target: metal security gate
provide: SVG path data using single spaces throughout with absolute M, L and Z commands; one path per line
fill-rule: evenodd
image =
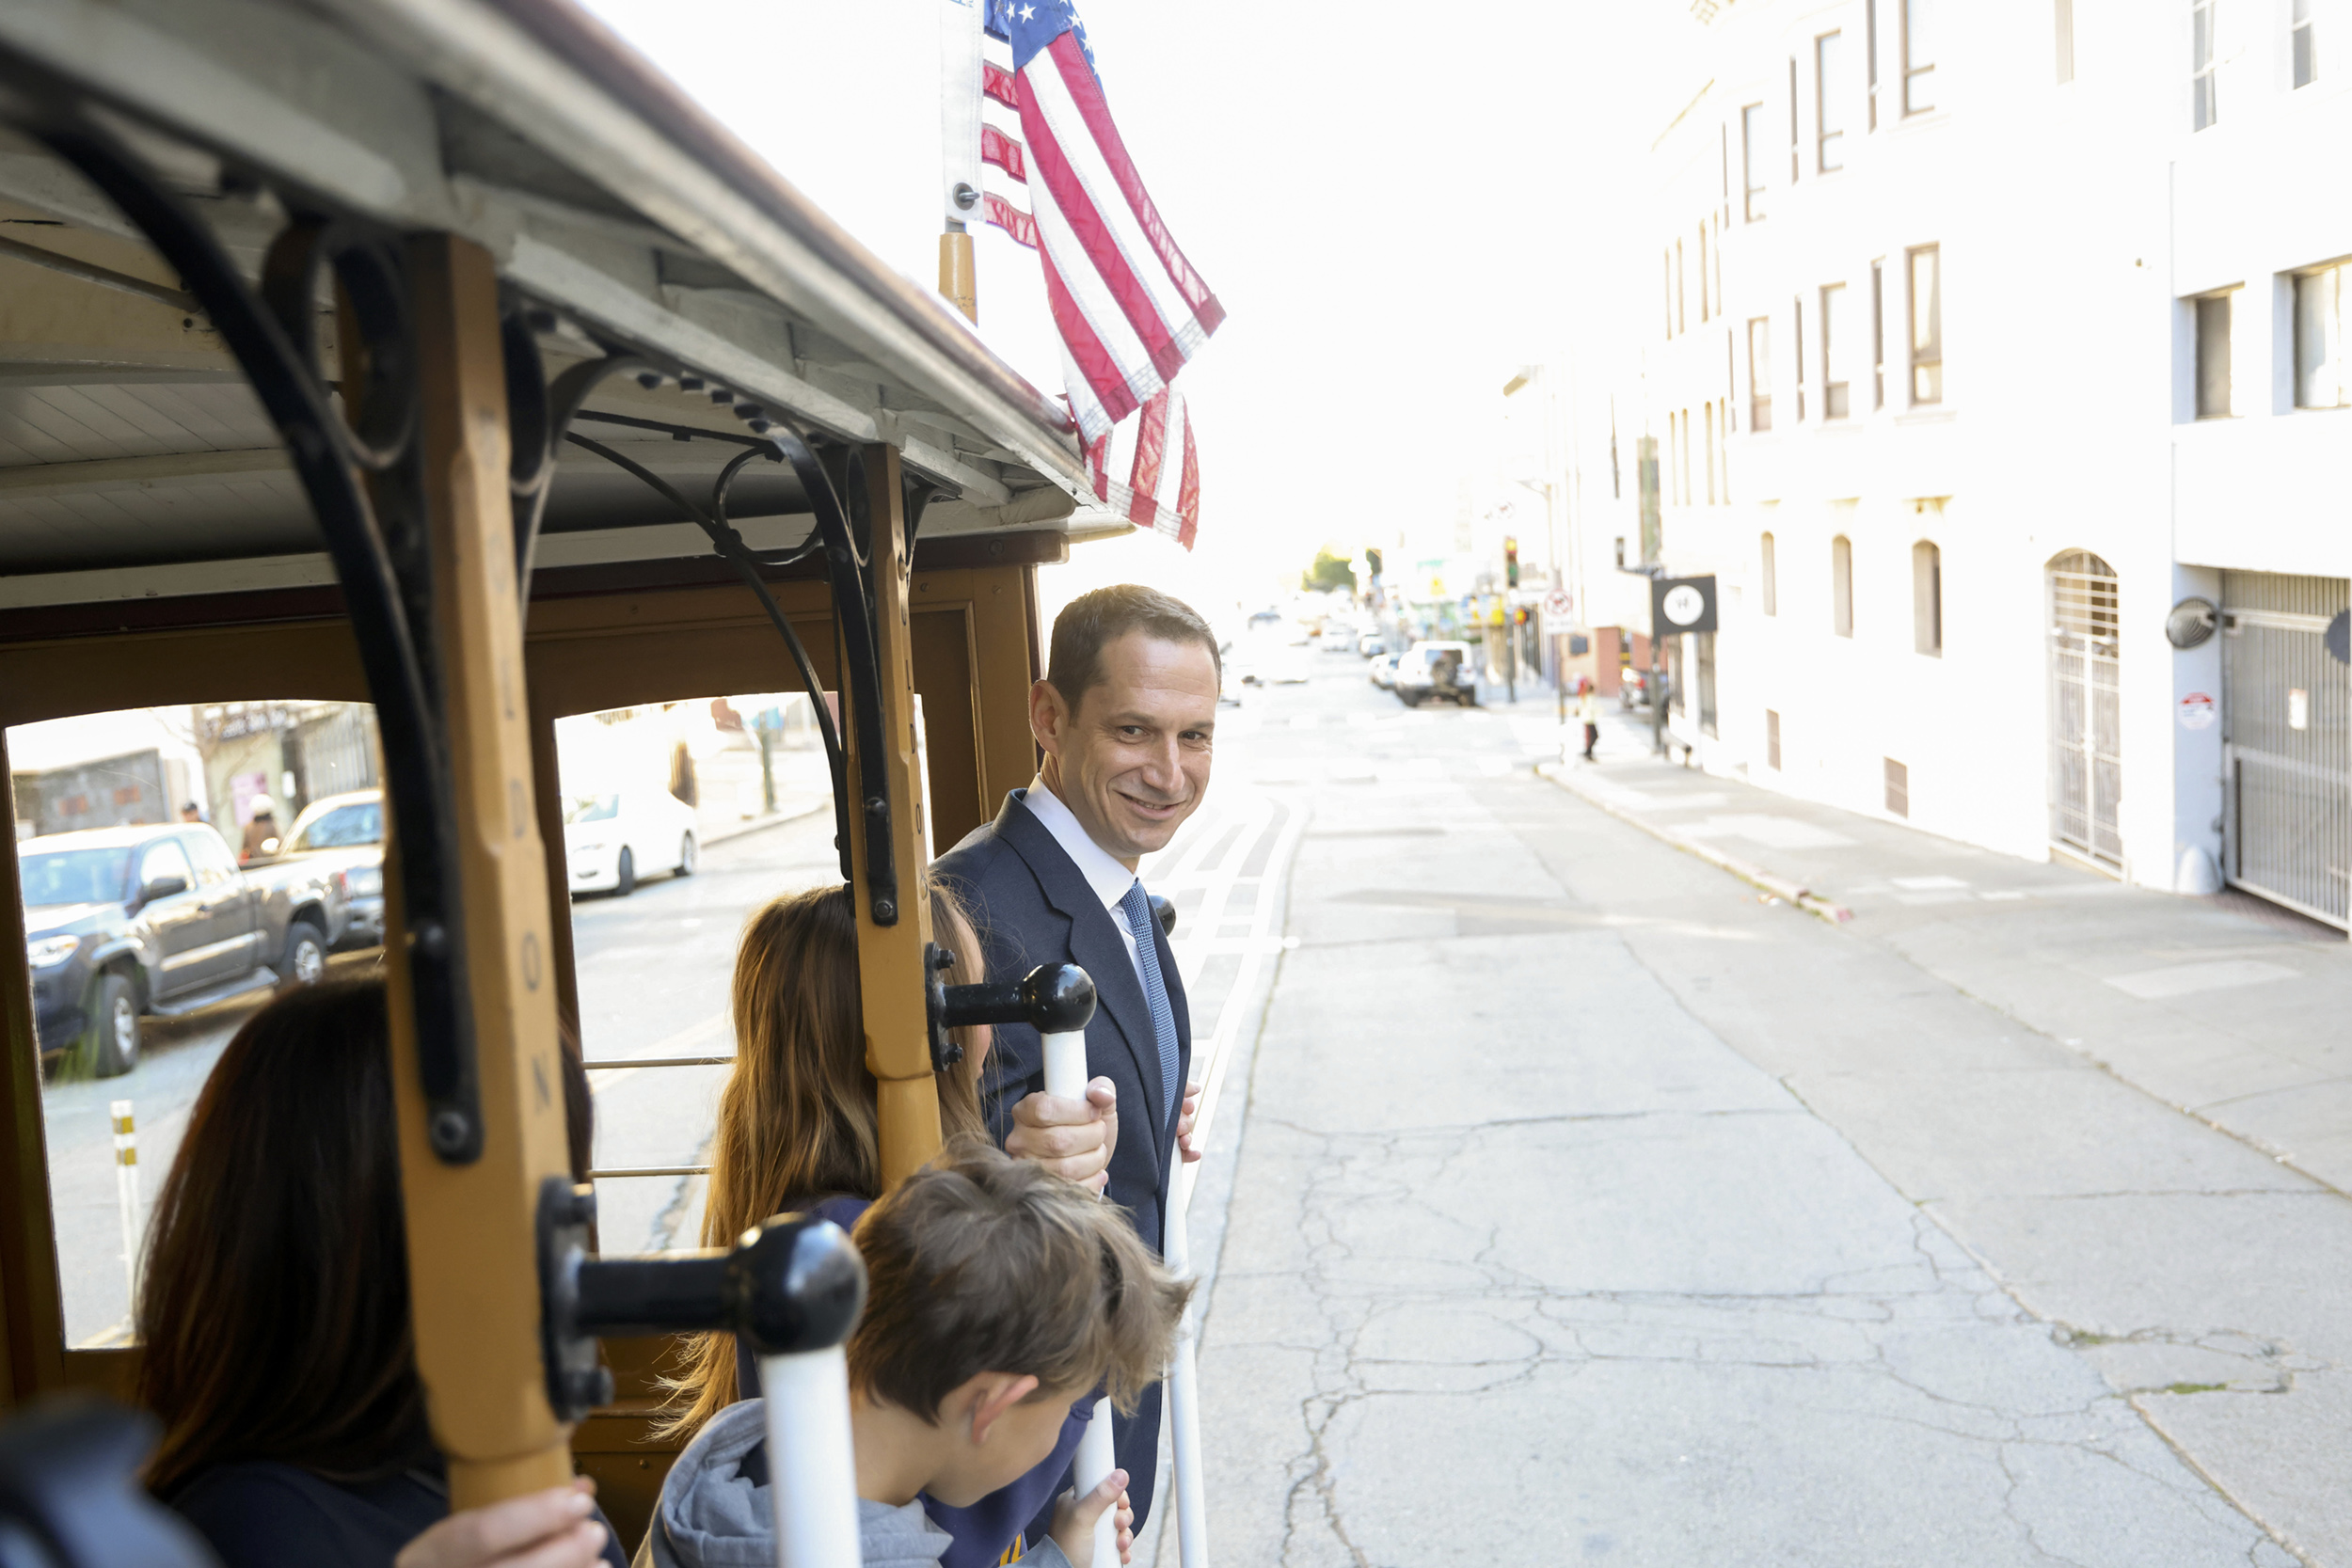
M 2118 585 L 2115 571 L 2098 556 L 2077 550 L 2055 558 L 2049 568 L 2051 646 L 2050 769 L 2052 844 L 2064 852 L 2119 871 L 2122 865 L 2118 809 L 2121 793 Z
M 2347 609 L 2347 579 L 2233 572 L 2223 577 L 2225 874 L 2230 882 L 2335 926 L 2352 927 L 2346 868 L 2352 866 L 2352 670 L 2328 653 L 2324 638 L 2330 620 Z

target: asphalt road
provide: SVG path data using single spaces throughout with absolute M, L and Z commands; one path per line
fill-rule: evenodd
M 1545 714 L 1405 710 L 1355 672 L 1263 694 L 1220 741 L 1218 785 L 1299 791 L 1309 812 L 1287 891 L 1286 944 L 1262 1027 L 1237 1065 L 1201 1190 L 1230 1190 L 1200 1354 L 1211 1546 L 1220 1560 L 1297 1568 L 1397 1562 L 2094 1565 L 2352 1562 L 2339 1368 L 2352 1361 L 2338 1308 L 2352 1279 L 2352 1202 L 1938 974 L 1933 953 L 1801 912 L 1533 774 L 1558 746 Z M 1152 1531 L 1158 1562 L 1176 1560 L 1165 1516 Z

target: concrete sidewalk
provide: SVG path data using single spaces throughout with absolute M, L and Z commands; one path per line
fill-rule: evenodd
M 2352 1193 L 2352 1051 L 2343 1021 L 2352 1009 L 2352 947 L 2333 929 L 2238 894 L 2197 899 L 2130 887 L 2077 865 L 2021 861 L 1648 756 L 1646 727 L 1613 715 L 1596 764 L 1575 758 L 1538 768 L 1556 784 L 1677 847 L 1761 871 L 1773 893 L 1802 890 L 1852 913 L 1847 928 L 2084 1056 L 2108 1072 L 2340 1192 Z

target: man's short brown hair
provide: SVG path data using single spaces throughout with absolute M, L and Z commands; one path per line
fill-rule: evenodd
M 847 1349 L 851 1385 L 867 1395 L 934 1421 L 946 1396 L 982 1371 L 1038 1376 L 1043 1394 L 1073 1396 L 1101 1386 L 1123 1412 L 1163 1373 L 1191 1284 L 1175 1279 L 1147 1250 L 1123 1213 L 1083 1186 L 1008 1157 L 981 1140 L 965 1138 L 868 1210 L 853 1232 L 869 1274 L 869 1297 Z
M 1057 615 L 1052 630 L 1046 679 L 1076 713 L 1086 691 L 1104 681 L 1103 650 L 1111 642 L 1135 631 L 1173 642 L 1196 642 L 1209 650 L 1221 683 L 1222 666 L 1217 637 L 1204 618 L 1182 601 L 1148 586 L 1122 583 L 1091 591 L 1070 601 Z

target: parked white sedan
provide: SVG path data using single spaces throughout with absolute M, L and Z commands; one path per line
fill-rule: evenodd
M 664 870 L 685 877 L 693 871 L 697 856 L 696 817 L 692 809 L 660 787 L 630 786 L 567 796 L 564 807 L 564 834 L 570 890 L 575 894 L 609 891 L 622 897 L 631 893 L 641 876 Z

